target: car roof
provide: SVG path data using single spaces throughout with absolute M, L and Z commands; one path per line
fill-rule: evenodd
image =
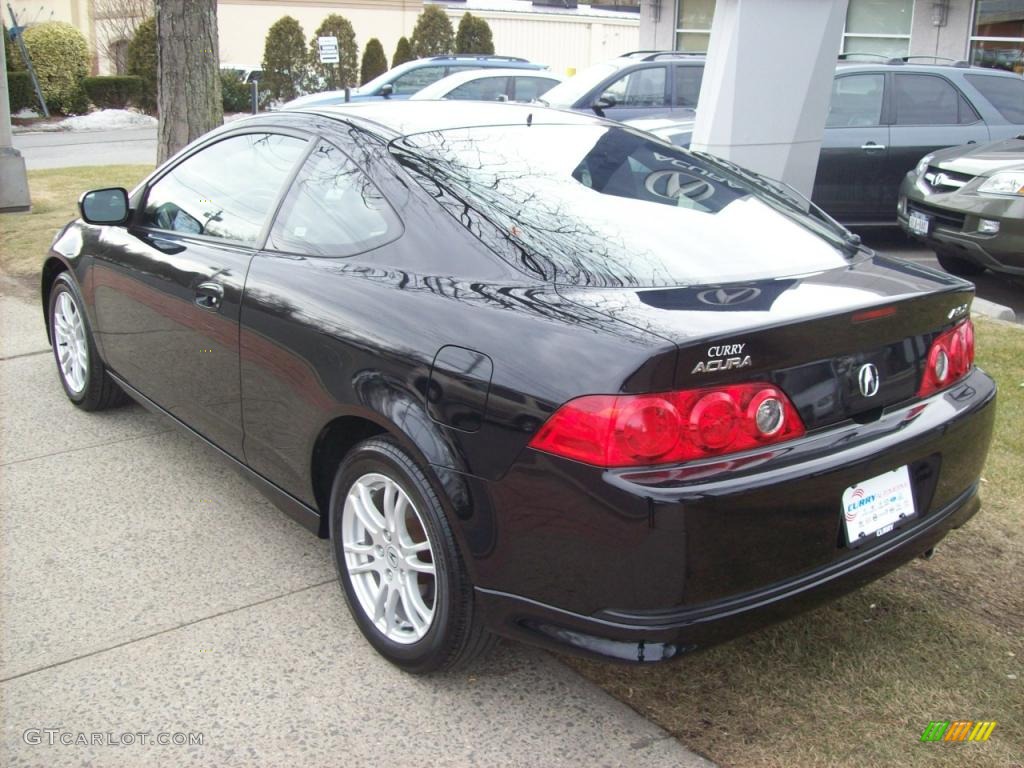
M 525 77 L 544 77 L 557 80 L 564 80 L 566 76 L 547 70 L 535 70 L 520 68 L 486 68 L 462 71 L 454 73 L 432 83 L 429 87 L 441 83 L 454 85 L 480 78 L 508 76 Z
M 608 123 L 595 116 L 577 112 L 547 108 L 539 105 L 498 102 L 382 100 L 334 106 L 313 107 L 291 110 L 296 113 L 308 112 L 338 119 L 350 119 L 373 124 L 396 138 L 413 134 L 462 128 L 534 124 L 539 125 L 591 125 Z

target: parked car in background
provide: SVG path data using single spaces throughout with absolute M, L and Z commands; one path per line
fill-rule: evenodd
M 256 65 L 221 62 L 220 68 L 222 72 L 229 72 L 233 74 L 240 80 L 245 83 L 249 83 L 260 80 L 262 73 L 262 68 Z
M 1024 276 L 1024 134 L 1014 139 L 980 145 L 945 149 L 926 155 L 904 179 L 900 192 L 898 215 L 900 226 L 910 235 L 923 241 L 935 250 L 938 261 L 950 273 L 967 276 L 979 274 L 987 268 L 993 271 Z
M 351 89 L 349 100 L 354 102 L 384 99 L 406 99 L 425 87 L 447 76 L 464 71 L 493 68 L 531 70 L 546 70 L 548 66 L 529 62 L 524 58 L 489 55 L 454 54 L 424 58 L 405 63 L 393 68 L 360 87 Z M 301 96 L 284 104 L 282 109 L 335 105 L 346 103 L 345 90 L 336 90 Z
M 530 102 L 542 96 L 553 87 L 566 80 L 564 76 L 550 71 L 532 72 L 519 69 L 487 69 L 466 71 L 450 75 L 422 89 L 409 98 L 413 100 L 464 100 Z
M 673 659 L 838 597 L 928 552 L 980 509 L 978 490 L 995 419 L 996 383 L 973 364 L 972 285 L 955 277 L 877 255 L 828 218 L 799 206 L 772 184 L 608 120 L 534 105 L 415 101 L 286 111 L 243 118 L 204 136 L 159 167 L 133 190 L 99 189 L 82 195 L 79 218 L 57 233 L 43 267 L 40 296 L 60 382 L 73 405 L 95 411 L 130 396 L 212 446 L 291 516 L 330 541 L 339 581 L 357 627 L 384 658 L 414 673 L 456 667 L 488 648 L 494 633 L 594 657 L 647 663 Z
M 542 98 L 546 105 L 557 108 L 603 113 L 609 118 L 622 121 L 656 113 L 671 113 L 677 110 L 689 111 L 697 107 L 705 60 L 704 54 L 691 54 L 669 51 L 637 51 L 587 68 L 549 91 Z
M 907 172 L 913 169 L 924 154 L 943 148 L 1009 138 L 1024 132 L 1024 79 L 1012 73 L 959 64 L 949 65 L 923 64 L 896 59 L 876 63 L 841 61 L 837 66 L 812 199 L 830 214 L 847 225 L 895 225 L 899 188 Z M 652 111 L 629 122 L 680 146 L 689 146 L 695 116 L 683 113 L 673 122 L 673 113 Z M 620 113 L 610 108 L 605 114 L 616 119 Z

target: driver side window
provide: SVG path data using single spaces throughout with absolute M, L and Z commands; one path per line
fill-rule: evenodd
M 666 84 L 666 69 L 663 65 L 636 70 L 622 77 L 606 88 L 604 92 L 615 97 L 616 106 L 629 107 L 666 107 L 667 103 L 665 98 Z
M 149 188 L 142 216 L 143 226 L 188 234 L 209 236 L 254 245 L 284 181 L 304 151 L 306 140 L 276 134 L 256 133 L 236 136 L 214 143 L 181 162 Z

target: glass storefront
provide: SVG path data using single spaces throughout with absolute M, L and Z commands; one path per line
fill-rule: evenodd
M 976 0 L 970 48 L 970 59 L 972 64 L 1008 70 L 1024 75 L 1024 0 Z

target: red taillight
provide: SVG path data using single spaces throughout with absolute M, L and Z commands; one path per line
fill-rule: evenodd
M 953 384 L 967 374 L 974 362 L 974 332 L 971 320 L 967 319 L 952 329 L 935 338 L 928 353 L 924 375 L 918 393 L 918 397 L 926 397 Z
M 676 463 L 752 449 L 799 437 L 805 431 L 799 416 L 786 395 L 770 384 L 750 383 L 730 386 L 646 395 L 600 395 L 580 397 L 565 404 L 552 415 L 529 443 L 535 449 L 601 467 L 626 467 Z

